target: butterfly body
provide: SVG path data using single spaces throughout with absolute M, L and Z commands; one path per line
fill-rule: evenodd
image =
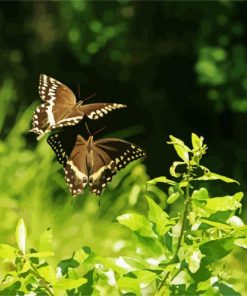
M 145 152 L 139 147 L 129 142 L 114 138 L 107 138 L 94 141 L 93 136 L 89 136 L 88 140 L 85 140 L 82 136 L 78 135 L 71 153 L 67 153 L 64 147 L 63 133 L 56 133 L 48 137 L 48 142 L 55 152 L 59 162 L 64 165 L 65 179 L 73 196 L 75 196 L 82 193 L 85 186 L 89 185 L 91 191 L 97 195 L 101 194 L 107 183 L 111 181 L 113 176 L 122 168 L 124 168 L 129 163 L 134 160 L 145 156 Z
M 39 84 L 39 94 L 44 103 L 39 106 L 34 112 L 31 131 L 37 134 L 41 138 L 45 134 L 56 128 L 75 125 L 81 121 L 85 116 L 91 119 L 96 120 L 113 110 L 126 107 L 126 105 L 114 103 L 98 103 L 83 105 L 83 101 L 77 102 L 74 94 L 68 87 L 57 80 L 41 73 Z

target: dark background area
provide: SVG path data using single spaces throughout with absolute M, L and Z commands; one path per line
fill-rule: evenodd
M 40 104 L 37 90 L 39 73 L 45 73 L 68 85 L 77 95 L 77 81 L 81 86 L 81 98 L 87 97 L 96 91 L 97 95 L 91 102 L 112 101 L 128 104 L 128 109 L 114 112 L 96 124 L 97 128 L 104 125 L 106 129 L 102 132 L 102 136 L 109 133 L 124 137 L 144 147 L 149 155 L 145 162 L 150 176 L 154 177 L 166 173 L 169 166 L 175 155 L 165 144 L 170 134 L 189 142 L 191 131 L 204 136 L 209 147 L 208 166 L 220 173 L 239 179 L 244 187 L 246 178 L 247 144 L 245 132 L 247 105 L 246 92 L 247 88 L 246 69 L 246 17 L 245 13 L 246 3 L 222 1 L 208 2 L 135 2 L 126 1 L 104 2 L 63 1 L 59 2 L 38 1 L 28 2 L 1 2 L 0 19 L 1 37 L 0 58 L 1 70 L 1 83 L 11 80 L 11 85 L 17 92 L 9 109 L 5 124 L 1 134 L 2 140 L 7 135 L 16 118 L 31 104 Z M 35 136 L 26 135 L 29 143 L 35 144 Z

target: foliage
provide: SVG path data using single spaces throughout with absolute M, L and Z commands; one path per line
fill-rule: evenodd
M 242 192 L 220 197 L 212 197 L 204 186 L 196 189 L 196 184 L 207 183 L 218 180 L 228 183 L 235 183 L 233 179 L 211 172 L 204 166 L 200 162 L 207 149 L 202 137 L 192 134 L 192 149 L 176 138 L 170 135 L 169 144 L 173 145 L 180 160 L 173 163 L 170 169 L 172 180 L 162 176 L 147 182 L 147 189 L 145 197 L 148 207 L 147 214 L 139 214 L 135 212 L 128 212 L 117 217 L 118 223 L 129 229 L 133 241 L 128 247 L 134 251 L 132 256 L 121 255 L 116 257 L 98 255 L 88 247 L 81 248 L 73 253 L 71 257 L 60 261 L 55 268 L 45 258 L 53 255 L 51 244 L 52 240 L 51 228 L 41 234 L 38 248 L 28 250 L 26 245 L 27 239 L 27 230 L 23 219 L 19 220 L 16 230 L 16 241 L 17 247 L 5 244 L 0 245 L 1 270 L 0 275 L 1 282 L 0 295 L 55 295 L 182 295 L 240 295 L 229 283 L 230 274 L 224 265 L 222 259 L 232 252 L 235 245 L 247 248 L 247 227 L 236 214 L 241 207 Z M 162 183 L 168 185 L 168 202 L 172 208 L 181 199 L 184 204 L 183 211 L 174 217 L 169 216 L 150 196 L 156 183 Z

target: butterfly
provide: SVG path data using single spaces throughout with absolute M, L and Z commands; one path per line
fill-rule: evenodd
M 98 119 L 114 109 L 126 108 L 126 105 L 114 103 L 96 103 L 83 105 L 83 101 L 77 102 L 74 94 L 68 87 L 57 80 L 41 73 L 39 80 L 39 94 L 44 103 L 39 106 L 35 111 L 32 118 L 32 128 L 30 131 L 38 135 L 38 140 L 45 134 L 56 128 L 59 128 L 65 126 L 73 126 L 80 122 L 84 116 L 94 120 Z
M 65 175 L 65 179 L 68 185 L 70 191 L 73 196 L 83 193 L 83 190 L 88 184 L 91 192 L 99 196 L 100 196 L 107 183 L 111 181 L 113 176 L 117 173 L 117 171 L 123 168 L 131 162 L 146 155 L 142 148 L 141 148 L 136 145 L 121 139 L 113 138 L 105 138 L 94 141 L 93 136 L 90 136 L 86 141 L 82 136 L 77 134 L 75 138 L 75 142 L 72 145 L 72 149 L 68 152 L 66 148 L 66 142 L 63 136 L 63 132 L 59 132 L 51 135 L 48 137 L 47 141 L 56 154 L 58 160 L 64 167 Z

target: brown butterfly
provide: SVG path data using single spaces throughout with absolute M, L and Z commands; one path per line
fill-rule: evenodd
M 114 109 L 126 108 L 126 105 L 114 103 L 96 103 L 83 105 L 83 101 L 77 102 L 74 94 L 68 87 L 57 80 L 41 73 L 39 81 L 39 94 L 44 103 L 39 106 L 34 113 L 32 120 L 32 128 L 30 131 L 38 135 L 38 139 L 51 130 L 65 126 L 73 126 L 80 122 L 84 116 L 94 120 L 98 119 Z
M 65 148 L 66 144 L 65 140 L 63 136 L 63 132 L 56 133 L 49 136 L 47 141 L 56 154 L 58 160 L 64 167 L 65 175 L 65 179 L 69 187 L 70 192 L 74 196 L 81 194 L 85 186 L 88 184 L 91 192 L 95 193 L 97 195 L 101 195 L 102 191 L 105 187 L 107 183 L 111 181 L 113 176 L 121 169 L 131 162 L 139 158 L 147 156 L 141 148 L 134 144 L 120 139 L 112 138 L 105 138 L 94 141 L 93 136 L 89 136 L 88 140 L 85 140 L 81 135 L 77 135 L 74 146 L 72 148 L 71 152 L 67 152 Z

